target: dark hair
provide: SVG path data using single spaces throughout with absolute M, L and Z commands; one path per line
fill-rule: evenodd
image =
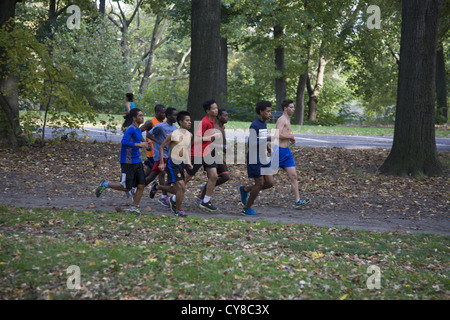
M 126 97 L 128 101 L 132 102 L 134 98 L 134 97 L 133 93 L 126 93 Z
M 138 112 L 142 111 L 140 110 L 142 109 L 134 108 L 130 111 L 129 115 L 132 120 L 133 117 L 137 117 Z
M 218 112 L 218 116 L 216 117 L 220 117 L 224 112 L 227 112 L 227 110 L 223 109 L 219 109 Z
M 262 100 L 257 103 L 256 106 L 255 110 L 258 115 L 259 115 L 261 111 L 263 111 L 267 108 L 271 108 L 272 104 L 270 101 L 268 101 Z
M 205 101 L 203 104 L 203 108 L 205 112 L 208 110 L 210 110 L 212 104 L 216 103 L 217 102 L 213 99 L 212 99 Z
M 166 109 L 165 114 L 166 118 L 171 115 L 175 112 L 178 111 L 174 108 L 170 107 Z
M 180 126 L 180 122 L 184 121 L 184 119 L 188 116 L 190 116 L 190 113 L 186 111 L 180 111 L 179 113 L 178 111 L 177 118 L 177 122 Z
M 155 113 L 156 113 L 164 109 L 165 107 L 164 105 L 158 104 L 157 104 L 154 109 Z
M 289 106 L 291 104 L 293 104 L 293 101 L 288 99 L 286 100 L 284 100 L 281 105 L 283 110 Z

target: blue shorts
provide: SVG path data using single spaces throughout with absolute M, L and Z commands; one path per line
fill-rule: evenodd
M 279 166 L 280 168 L 295 167 L 294 157 L 293 156 L 290 149 L 288 147 L 286 148 L 282 148 L 280 147 L 278 148 L 279 152 Z M 277 151 L 275 150 L 274 150 L 275 152 Z

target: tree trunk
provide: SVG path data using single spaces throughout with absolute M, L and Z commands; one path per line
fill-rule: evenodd
M 312 121 L 317 121 L 317 108 L 319 93 L 323 86 L 323 82 L 325 67 L 327 62 L 325 60 L 322 53 L 319 58 L 318 69 L 317 67 L 316 83 L 313 89 L 311 86 L 309 75 L 307 78 L 307 85 L 309 97 L 308 105 L 309 109 L 308 119 Z
M 193 121 L 199 121 L 206 115 L 202 107 L 203 102 L 209 99 L 220 99 L 219 70 L 220 72 L 220 22 L 221 4 L 220 0 L 192 0 L 191 33 L 191 45 L 192 49 L 191 54 L 189 91 L 187 109 L 191 116 Z M 194 130 L 194 122 L 191 129 Z
M 400 57 L 397 98 L 396 114 L 393 145 L 390 153 L 380 169 L 381 173 L 402 176 L 412 175 L 417 176 L 425 175 L 430 176 L 442 174 L 443 171 L 437 156 L 435 136 L 435 88 L 436 52 L 438 23 L 443 0 L 409 0 L 402 2 L 402 19 Z
M 0 65 L 0 107 L 0 139 L 4 140 L 9 145 L 13 147 L 23 145 L 25 142 L 21 134 L 19 119 L 18 96 L 18 78 L 14 75 L 10 74 L 8 67 L 2 58 Z M 15 4 L 20 1 L 14 0 L 9 0 L 7 1 L 0 1 L 0 29 L 8 22 L 10 18 L 15 19 Z M 6 49 L 0 45 L 0 56 L 6 56 Z M 11 27 L 15 26 L 13 19 Z
M 306 87 L 307 79 L 307 70 L 304 74 L 300 75 L 300 76 L 297 88 L 295 106 L 295 111 L 294 124 L 303 125 L 304 115 L 304 95 Z
M 447 92 L 446 81 L 446 73 L 445 64 L 444 49 L 441 41 L 438 45 L 436 57 L 436 93 L 437 109 L 436 124 L 443 124 L 447 122 L 448 118 Z
M 147 60 L 145 64 L 145 68 L 144 72 L 139 89 L 139 93 L 143 94 L 146 88 L 147 90 L 149 78 L 153 72 L 152 70 L 152 66 L 154 58 L 154 52 L 162 34 L 165 28 L 165 23 L 161 24 L 164 20 L 162 16 L 157 15 L 154 27 L 151 41 L 150 48 L 147 54 Z
M 286 93 L 286 81 L 284 73 L 285 71 L 285 50 L 282 44 L 279 44 L 275 50 L 275 56 L 276 76 L 275 80 L 276 102 L 276 110 L 282 110 L 281 104 L 284 99 L 285 101 Z M 274 39 L 280 41 L 283 36 L 283 31 L 285 29 L 281 26 L 274 26 Z
M 220 71 L 219 75 L 220 79 L 220 88 L 219 107 L 224 108 L 226 108 L 227 104 L 227 89 L 228 91 L 227 80 L 228 59 L 228 55 L 227 38 L 222 37 L 221 39 L 221 43 L 220 66 Z
M 101 14 L 105 14 L 105 8 L 106 0 L 100 0 L 99 5 L 99 11 Z

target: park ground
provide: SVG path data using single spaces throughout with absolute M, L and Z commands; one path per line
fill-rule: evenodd
M 275 176 L 275 186 L 271 189 L 262 191 L 253 207 L 260 215 L 257 219 L 286 222 L 307 223 L 328 226 L 338 226 L 371 230 L 423 232 L 450 234 L 448 211 L 450 195 L 449 186 L 449 172 L 450 154 L 445 152 L 438 154 L 444 167 L 444 175 L 440 177 L 404 178 L 380 175 L 377 171 L 388 154 L 387 150 L 378 149 L 360 150 L 349 150 L 341 148 L 318 148 L 292 147 L 296 163 L 301 197 L 310 198 L 312 202 L 300 210 L 294 210 L 292 192 L 286 172 L 280 170 Z M 120 177 L 119 148 L 118 144 L 72 141 L 48 143 L 43 147 L 33 146 L 18 150 L 1 150 L 0 154 L 2 166 L 0 170 L 2 181 L 0 192 L 0 204 L 32 207 L 105 211 L 122 211 L 132 203 L 124 193 L 108 190 L 99 198 L 95 198 L 94 191 L 102 177 L 109 181 L 118 181 Z M 201 169 L 190 183 L 184 201 L 184 207 L 187 214 L 214 217 L 240 218 L 241 204 L 238 190 L 239 186 L 253 183 L 247 177 L 245 165 L 229 165 L 231 180 L 216 189 L 212 201 L 219 209 L 217 213 L 210 214 L 201 211 L 195 204 L 198 186 L 206 181 L 206 174 Z M 142 213 L 169 214 L 169 210 L 148 197 L 148 186 L 141 202 Z
M 448 211 L 450 195 L 448 182 L 450 153 L 438 153 L 445 170 L 442 177 L 403 178 L 380 175 L 377 170 L 388 155 L 387 149 L 349 150 L 341 148 L 292 148 L 297 165 L 301 195 L 311 199 L 311 203 L 300 210 L 295 210 L 287 176 L 283 171 L 275 175 L 275 187 L 261 193 L 253 207 L 261 214 L 258 218 L 242 217 L 238 186 L 250 183 L 244 165 L 230 165 L 231 180 L 216 190 L 212 199 L 219 213 L 207 213 L 199 210 L 194 203 L 199 185 L 207 179 L 201 170 L 189 185 L 185 200 L 185 210 L 190 216 L 184 219 L 171 216 L 169 210 L 148 197 L 148 187 L 141 202 L 142 216 L 125 215 L 124 211 L 131 203 L 124 193 L 108 190 L 98 199 L 93 193 L 101 178 L 116 182 L 120 176 L 118 144 L 78 141 L 48 142 L 42 147 L 36 145 L 17 150 L 1 149 L 0 226 L 0 255 L 1 299 L 294 299 L 449 299 L 449 226 Z M 68 291 L 66 287 L 67 276 L 66 267 L 79 264 L 84 279 L 80 291 Z M 367 289 L 368 268 L 371 264 L 381 268 L 382 290 Z

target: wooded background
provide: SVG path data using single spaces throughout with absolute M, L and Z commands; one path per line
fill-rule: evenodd
M 152 115 L 155 104 L 189 110 L 196 121 L 203 117 L 202 102 L 213 97 L 229 112 L 231 120 L 251 121 L 255 118 L 254 109 L 256 102 L 263 99 L 272 101 L 275 109 L 280 110 L 281 101 L 286 98 L 294 100 L 296 109 L 292 123 L 333 125 L 349 123 L 396 123 L 396 135 L 407 135 L 409 140 L 421 140 L 420 153 L 435 155 L 435 150 L 424 151 L 425 145 L 433 144 L 435 124 L 445 124 L 448 118 L 449 53 L 450 1 L 435 0 L 417 1 L 302 0 L 298 1 L 278 0 L 127 0 L 123 1 L 101 0 L 63 0 L 29 1 L 5 0 L 0 3 L 0 57 L 0 105 L 1 136 L 13 145 L 22 145 L 26 131 L 32 131 L 39 120 L 65 123 L 68 127 L 80 127 L 85 121 L 94 119 L 96 113 L 116 114 L 123 111 L 125 92 L 135 92 L 135 103 L 148 116 Z M 74 12 L 66 10 L 74 4 L 80 9 L 79 28 L 73 28 Z M 400 90 L 400 82 L 415 79 L 415 85 L 409 82 Z M 404 115 L 413 114 L 414 120 L 404 120 Z M 412 134 L 411 127 L 421 127 L 418 133 Z M 397 130 L 398 123 L 408 124 L 401 130 Z M 419 172 L 437 172 L 423 169 L 421 163 Z M 19 118 L 19 110 L 29 111 Z M 409 24 L 418 28 L 408 29 Z M 406 109 L 398 108 L 407 103 Z M 440 166 L 433 161 L 433 167 Z

